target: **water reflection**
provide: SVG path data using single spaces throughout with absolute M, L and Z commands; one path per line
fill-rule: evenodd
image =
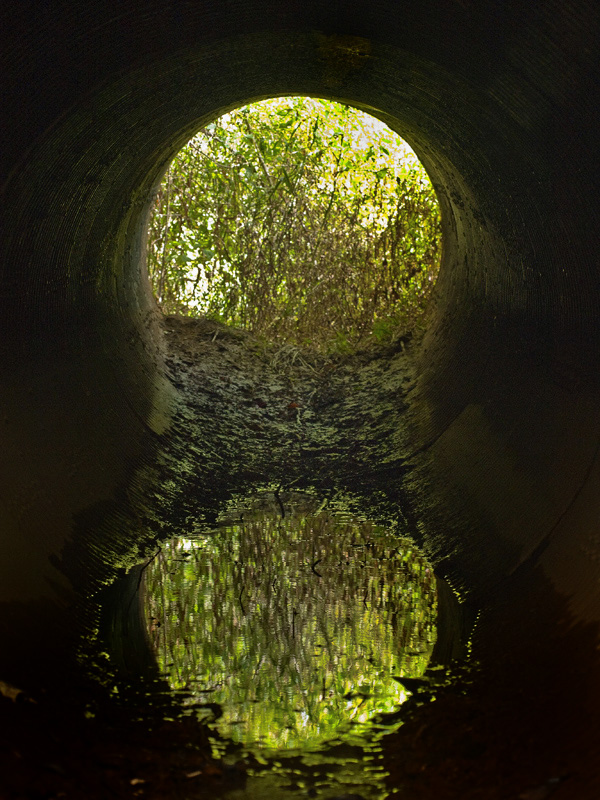
M 222 736 L 245 745 L 268 749 L 317 748 L 320 742 L 338 740 L 341 732 L 359 733 L 375 715 L 391 712 L 407 697 L 396 676 L 419 677 L 425 670 L 435 639 L 435 580 L 426 561 L 413 544 L 377 526 L 291 508 L 283 518 L 279 506 L 244 515 L 244 521 L 224 526 L 216 534 L 171 540 L 148 568 L 145 578 L 148 626 L 160 667 L 174 690 L 184 690 L 199 710 L 211 717 Z

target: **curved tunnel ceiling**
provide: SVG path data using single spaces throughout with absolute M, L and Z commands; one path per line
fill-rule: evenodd
M 108 579 L 101 569 L 102 549 L 116 548 L 110 528 L 138 520 L 160 475 L 160 452 L 178 396 L 164 370 L 165 348 L 143 270 L 145 225 L 150 194 L 172 156 L 202 124 L 236 106 L 275 95 L 306 94 L 349 102 L 383 119 L 412 145 L 430 173 L 443 209 L 444 256 L 427 335 L 415 355 L 417 382 L 410 395 L 399 452 L 409 468 L 399 479 L 429 550 L 458 592 L 484 602 L 542 603 L 517 583 L 520 575 L 536 576 L 559 598 L 565 631 L 584 624 L 596 633 L 599 617 L 598 554 L 600 413 L 597 239 L 598 13 L 595 4 L 430 2 L 347 4 L 276 4 L 255 1 L 241 4 L 146 3 L 143 12 L 90 2 L 28 20 L 28 7 L 7 12 L 14 50 L 5 63 L 5 109 L 10 121 L 3 159 L 5 218 L 2 236 L 2 318 L 5 495 L 1 510 L 5 578 L 0 589 L 8 640 L 20 640 L 24 628 L 62 630 L 78 595 Z M 590 650 L 589 673 L 598 667 Z

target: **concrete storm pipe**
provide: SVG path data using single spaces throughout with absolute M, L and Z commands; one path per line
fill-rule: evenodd
M 174 436 L 185 446 L 185 432 L 172 425 L 178 390 L 166 376 L 166 347 L 144 273 L 144 237 L 150 194 L 172 156 L 200 126 L 227 110 L 259 98 L 303 93 L 356 105 L 386 121 L 414 147 L 431 175 L 443 210 L 444 255 L 427 335 L 414 356 L 416 373 L 397 446 L 406 467 L 395 478 L 430 555 L 466 605 L 482 611 L 472 639 L 473 656 L 483 664 L 480 683 L 531 699 L 539 730 L 547 728 L 543 708 L 562 720 L 553 738 L 576 743 L 579 761 L 590 764 L 598 734 L 599 523 L 600 355 L 598 245 L 598 61 L 600 12 L 595 2 L 418 2 L 278 3 L 255 0 L 225 3 L 104 3 L 91 1 L 50 6 L 32 2 L 4 7 L 1 275 L 1 550 L 2 554 L 0 679 L 37 681 L 41 668 L 65 658 L 92 595 L 124 566 L 135 562 L 131 540 L 165 513 L 165 450 Z

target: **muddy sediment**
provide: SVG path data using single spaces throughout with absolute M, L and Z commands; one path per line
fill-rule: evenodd
M 242 495 L 261 488 L 307 490 L 335 502 L 352 502 L 353 497 L 364 515 L 374 512 L 388 521 L 397 517 L 405 464 L 405 447 L 402 422 L 406 406 L 403 398 L 412 386 L 412 366 L 403 340 L 390 347 L 363 351 L 351 356 L 325 356 L 305 352 L 296 347 L 265 345 L 248 333 L 230 329 L 210 320 L 169 317 L 164 320 L 169 377 L 179 393 L 170 446 L 179 513 L 195 514 L 189 503 L 206 499 Z

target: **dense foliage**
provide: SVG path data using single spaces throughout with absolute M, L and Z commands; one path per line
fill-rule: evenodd
M 392 676 L 419 676 L 425 671 L 435 638 L 436 589 L 432 572 L 414 545 L 372 525 L 338 521 L 326 514 L 290 514 L 284 520 L 272 513 L 263 514 L 209 536 L 171 541 L 148 569 L 146 580 L 146 604 L 150 630 L 159 663 L 174 689 L 189 691 L 196 702 L 217 713 L 220 733 L 239 741 L 271 747 L 292 747 L 324 741 L 353 725 L 361 725 L 378 712 L 390 712 L 405 698 L 404 689 Z
M 437 272 L 440 255 L 440 221 L 436 197 L 423 167 L 408 146 L 387 127 L 360 111 L 331 102 L 299 97 L 263 101 L 237 110 L 206 126 L 174 159 L 157 194 L 149 231 L 148 262 L 150 279 L 159 305 L 165 313 L 205 314 L 236 326 L 248 328 L 272 341 L 319 347 L 357 343 L 372 334 L 379 338 L 413 329 L 421 320 Z

